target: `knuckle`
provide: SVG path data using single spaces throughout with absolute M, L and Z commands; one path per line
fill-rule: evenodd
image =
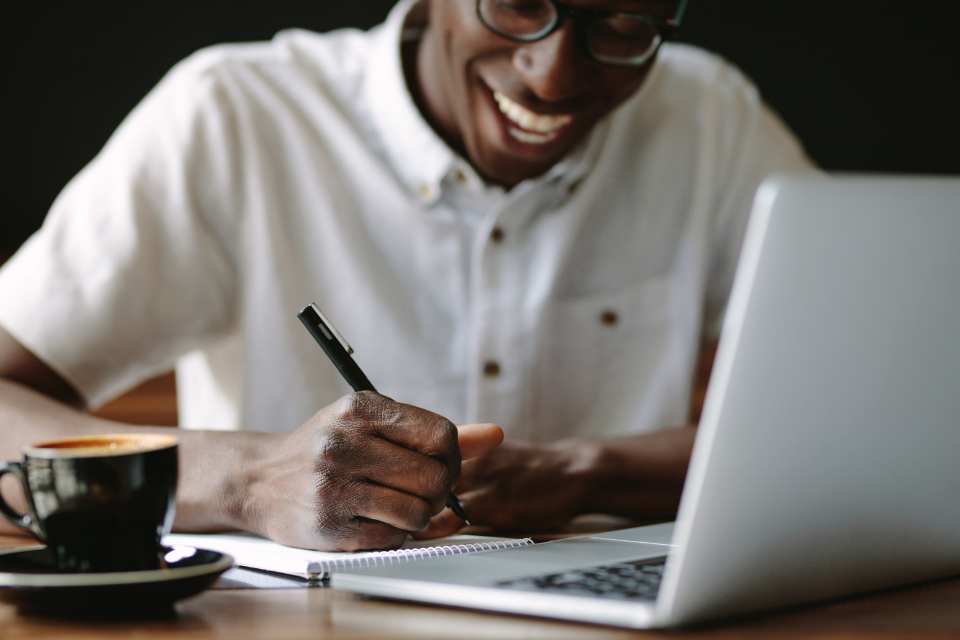
M 408 508 L 404 520 L 409 526 L 409 531 L 419 531 L 423 529 L 428 525 L 433 513 L 433 508 L 432 504 L 424 501 L 417 500 L 412 502 Z
M 357 392 L 342 397 L 338 403 L 337 411 L 341 418 L 348 421 L 361 420 L 368 415 L 372 400 L 372 394 L 369 392 Z
M 378 419 L 384 424 L 397 425 L 404 422 L 405 414 L 405 407 L 398 403 L 383 397 L 378 397 L 379 401 L 377 407 Z
M 431 426 L 430 437 L 433 447 L 439 452 L 443 454 L 448 454 L 458 450 L 458 432 L 456 426 L 450 421 L 438 415 Z
M 345 396 L 338 401 L 336 408 L 339 421 L 349 424 L 354 424 L 370 429 L 376 424 L 398 424 L 404 421 L 405 414 L 402 406 L 391 399 L 371 391 L 362 391 Z
M 328 471 L 330 464 L 336 465 L 349 458 L 356 446 L 350 430 L 342 426 L 337 426 L 320 436 L 317 446 L 318 451 L 317 460 L 317 470 L 322 474 Z
M 314 521 L 312 533 L 315 538 L 333 542 L 339 547 L 349 543 L 354 536 L 356 525 L 349 516 L 341 510 L 336 508 L 322 508 L 317 511 Z
M 431 458 L 424 461 L 420 471 L 420 484 L 426 494 L 432 497 L 436 494 L 446 493 L 449 489 L 451 482 L 451 473 L 448 467 Z
M 339 480 L 333 483 L 332 493 L 329 489 L 326 494 L 320 496 L 319 505 L 313 520 L 313 534 L 319 539 L 326 541 L 338 550 L 345 551 L 355 551 L 363 548 L 362 540 L 366 527 L 364 518 L 357 516 L 357 508 L 364 498 L 357 490 L 357 483 Z
M 317 465 L 313 487 L 317 509 L 325 513 L 334 513 L 345 508 L 345 500 L 338 500 L 343 492 L 343 476 L 335 471 L 325 466 Z

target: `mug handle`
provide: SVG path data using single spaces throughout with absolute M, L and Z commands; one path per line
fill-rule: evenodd
M 23 489 L 27 504 L 28 514 L 22 515 L 13 510 L 0 494 L 0 514 L 13 525 L 26 530 L 41 538 L 43 538 L 39 530 L 37 514 L 33 505 L 21 463 L 17 462 L 0 462 L 0 477 L 8 473 L 14 475 L 20 483 Z

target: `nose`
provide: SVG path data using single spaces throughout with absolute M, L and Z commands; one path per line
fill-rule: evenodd
M 567 22 L 563 27 L 542 40 L 522 45 L 515 50 L 512 60 L 513 65 L 523 79 L 528 88 L 540 99 L 546 102 L 559 102 L 583 93 L 589 82 L 589 62 L 580 50 L 571 20 Z

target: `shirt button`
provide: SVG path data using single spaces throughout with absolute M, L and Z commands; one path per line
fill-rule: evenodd
M 501 370 L 499 364 L 495 361 L 487 361 L 483 367 L 483 373 L 485 377 L 492 378 L 499 376 Z
M 419 185 L 418 190 L 419 194 L 422 199 L 429 199 L 433 196 L 434 192 L 433 187 L 428 184 L 424 183 Z
M 456 181 L 461 184 L 468 184 L 469 180 L 468 176 L 463 172 L 459 170 L 457 170 L 454 175 Z
M 619 320 L 619 316 L 615 311 L 611 310 L 605 310 L 600 316 L 600 321 L 603 325 L 608 326 L 613 326 L 617 324 Z
M 490 236 L 491 242 L 498 244 L 502 242 L 505 237 L 505 233 L 501 227 L 494 227 L 491 232 Z

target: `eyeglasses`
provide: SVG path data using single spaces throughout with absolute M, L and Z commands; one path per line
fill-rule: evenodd
M 681 0 L 676 16 L 666 21 L 650 16 L 636 14 L 589 10 L 572 8 L 552 0 L 477 0 L 476 10 L 480 20 L 488 29 L 501 36 L 518 42 L 532 42 L 544 39 L 562 27 L 568 17 L 576 20 L 576 34 L 583 51 L 592 59 L 608 65 L 630 67 L 645 65 L 653 58 L 662 43 L 675 35 L 688 0 Z

